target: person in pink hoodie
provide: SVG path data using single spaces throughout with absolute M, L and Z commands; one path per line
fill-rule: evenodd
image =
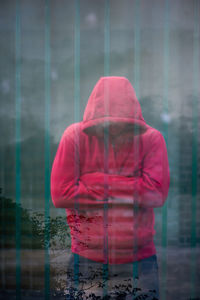
M 71 252 L 79 256 L 79 265 L 93 262 L 92 266 L 97 265 L 108 265 L 108 271 L 113 266 L 118 269 L 125 265 L 125 270 L 134 263 L 138 263 L 139 279 L 146 261 L 149 266 L 149 260 L 157 270 L 156 251 L 153 239 L 155 233 L 154 226 L 154 208 L 162 206 L 167 198 L 170 180 L 168 158 L 165 140 L 160 132 L 146 123 L 142 115 L 141 108 L 131 83 L 124 77 L 113 77 L 101 77 L 95 86 L 90 96 L 81 122 L 70 125 L 65 131 L 61 139 L 52 168 L 51 179 L 51 196 L 55 207 L 66 209 L 67 221 L 71 231 Z M 153 280 L 152 270 L 148 273 L 150 285 L 148 289 L 158 289 L 158 282 L 153 288 L 157 274 Z

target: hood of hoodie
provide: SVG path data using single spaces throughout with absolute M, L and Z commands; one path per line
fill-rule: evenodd
M 101 132 L 106 128 L 109 128 L 109 132 L 117 134 L 118 132 L 130 130 L 139 129 L 139 132 L 142 133 L 146 131 L 147 125 L 143 118 L 140 104 L 137 99 L 135 91 L 128 79 L 124 77 L 119 77 L 113 76 L 111 77 L 101 77 L 96 84 L 88 100 L 83 117 L 82 128 L 85 133 L 94 135 Z

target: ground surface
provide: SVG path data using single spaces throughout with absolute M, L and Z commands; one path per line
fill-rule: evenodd
M 187 248 L 168 247 L 166 253 L 161 247 L 157 247 L 157 254 L 159 267 L 160 289 L 160 299 L 167 300 L 200 300 L 200 248 L 193 249 Z M 45 278 L 44 267 L 44 250 L 21 250 L 21 300 L 45 299 L 44 278 Z M 0 282 L 0 299 L 8 299 L 6 300 L 16 299 L 16 254 L 15 249 L 4 250 L 0 249 L 0 256 L 1 275 Z M 58 290 L 65 290 L 66 280 L 66 273 L 67 263 L 69 255 L 69 251 L 58 251 L 58 250 L 51 253 L 50 260 L 50 282 L 51 290 L 53 291 L 57 290 L 57 295 L 53 297 L 54 291 L 49 299 L 67 299 Z

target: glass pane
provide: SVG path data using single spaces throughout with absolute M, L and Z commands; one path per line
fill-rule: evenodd
M 0 298 L 15 299 L 65 299 L 71 294 L 71 299 L 83 299 L 91 294 L 111 299 L 137 296 L 164 299 L 199 299 L 199 276 L 200 211 L 199 132 L 199 44 L 200 0 L 165 0 L 161 1 L 127 0 L 43 1 L 7 0 L 0 3 L 0 69 L 1 121 L 2 137 L 0 141 L 0 186 L 1 190 L 0 263 L 1 267 Z M 168 161 L 170 176 L 170 184 L 168 189 Z

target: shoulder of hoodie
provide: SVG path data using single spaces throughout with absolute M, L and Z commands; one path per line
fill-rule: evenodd
M 147 129 L 145 133 L 143 135 L 144 140 L 146 140 L 148 144 L 149 142 L 152 143 L 156 143 L 160 144 L 161 143 L 165 143 L 165 140 L 162 133 L 158 130 L 155 128 L 154 128 L 147 124 Z
M 77 141 L 81 141 L 87 134 L 84 133 L 82 129 L 82 121 L 76 123 L 74 123 L 70 125 L 65 129 L 63 134 L 62 136 L 62 140 L 66 140 L 71 141 L 76 143 Z
M 71 142 L 76 144 L 78 143 L 80 145 L 84 139 L 85 135 L 86 136 L 88 135 L 84 133 L 82 129 L 82 121 L 76 123 L 74 123 L 70 125 L 65 129 L 61 139 L 63 143 L 64 142 Z
M 73 138 L 76 134 L 80 133 L 81 127 L 81 122 L 77 122 L 77 123 L 70 124 L 64 131 L 62 137 L 62 138 L 66 139 L 65 138 L 73 139 Z

